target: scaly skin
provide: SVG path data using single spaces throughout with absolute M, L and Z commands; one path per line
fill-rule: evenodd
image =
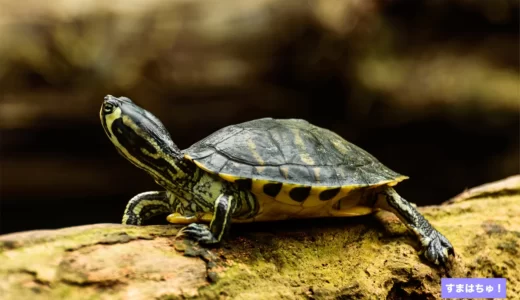
M 397 193 L 393 188 L 387 187 L 378 195 L 378 199 L 376 203 L 376 207 L 393 212 L 417 237 L 423 246 L 422 253 L 427 260 L 437 265 L 445 265 L 448 261 L 450 256 L 455 255 L 453 247 L 450 242 L 425 219 L 411 204 L 399 195 Z
M 230 226 L 232 216 L 250 218 L 259 212 L 258 202 L 250 191 L 252 183 L 250 178 L 245 178 L 246 187 L 222 179 L 199 168 L 190 160 L 185 159 L 183 153 L 173 142 L 168 132 L 160 121 L 150 113 L 136 105 L 130 99 L 123 97 L 117 98 L 109 95 L 105 98 L 100 113 L 101 122 L 107 135 L 121 155 L 148 173 L 166 190 L 145 192 L 137 195 L 128 202 L 123 218 L 123 224 L 142 225 L 145 220 L 158 214 L 173 213 L 172 219 L 177 219 L 183 224 L 190 224 L 179 231 L 179 235 L 184 235 L 202 244 L 215 244 L 221 241 Z M 454 255 L 453 247 L 447 239 L 439 232 L 408 202 L 397 194 L 394 189 L 388 186 L 378 190 L 375 207 L 392 212 L 416 235 L 423 247 L 422 253 L 427 260 L 435 264 L 442 265 L 447 263 L 450 255 Z M 310 195 L 311 187 L 294 187 L 286 200 L 291 205 L 292 201 L 303 201 Z M 198 215 L 211 216 L 211 222 L 209 226 L 195 223 Z M 378 163 L 382 174 L 399 175 L 373 160 Z M 299 142 L 295 144 L 299 147 L 305 146 L 299 135 L 294 136 Z M 306 161 L 313 161 L 304 151 L 300 158 Z M 362 150 L 344 141 L 349 149 L 356 149 L 360 154 Z M 295 122 L 301 126 L 313 126 L 302 120 Z M 250 146 L 254 154 L 258 156 L 254 142 Z M 333 136 L 336 142 L 341 143 L 338 136 Z M 331 200 L 335 195 L 320 200 Z M 339 147 L 342 152 L 348 149 Z M 335 187 L 336 194 L 341 190 Z M 276 183 L 280 188 L 283 183 Z

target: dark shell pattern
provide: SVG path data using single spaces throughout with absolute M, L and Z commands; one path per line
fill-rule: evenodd
M 366 186 L 401 180 L 406 177 L 388 168 L 366 151 L 347 141 L 334 132 L 311 124 L 305 120 L 295 119 L 281 119 L 263 118 L 225 127 L 219 130 L 185 150 L 185 154 L 210 172 L 232 176 L 234 179 L 251 178 L 286 184 L 295 184 L 305 186 L 341 187 L 350 186 Z M 268 189 L 267 185 L 264 190 Z

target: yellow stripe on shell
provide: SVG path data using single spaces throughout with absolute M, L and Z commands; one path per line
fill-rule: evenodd
M 303 140 L 300 135 L 300 130 L 298 129 L 291 129 L 294 135 L 295 140 L 294 141 L 295 144 L 298 148 L 300 155 L 300 159 L 304 162 L 309 165 L 314 165 L 315 163 L 314 161 L 307 151 L 305 144 Z
M 215 174 L 215 172 L 211 170 L 206 167 L 201 163 L 199 161 L 195 160 L 190 156 L 188 154 L 184 154 L 184 158 L 187 160 L 192 161 L 196 166 L 205 171 L 212 174 Z
M 281 166 L 279 167 L 281 172 L 285 178 L 286 179 L 288 179 L 289 170 L 287 166 Z
M 316 181 L 318 184 L 320 181 L 320 168 L 318 167 L 313 168 L 311 169 L 313 170 Z
M 253 138 L 249 138 L 248 141 L 248 146 L 250 151 L 253 156 L 257 161 L 259 165 L 264 165 L 265 163 L 261 156 L 260 155 L 257 151 L 256 149 L 256 145 L 252 139 Z
M 347 153 L 348 155 L 348 150 L 343 143 L 343 140 L 338 136 L 340 138 L 334 139 L 336 138 L 332 139 L 331 138 L 331 142 L 336 150 L 342 154 L 346 155 Z

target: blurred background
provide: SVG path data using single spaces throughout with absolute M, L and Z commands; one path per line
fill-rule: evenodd
M 303 118 L 317 125 L 331 129 L 371 153 L 386 165 L 411 178 L 396 187 L 400 194 L 419 205 L 438 204 L 470 187 L 519 173 L 520 84 L 519 47 L 519 0 L 480 1 L 476 0 L 426 1 L 378 0 L 243 1 L 89 0 L 20 1 L 0 0 L 0 197 L 0 233 L 98 223 L 119 223 L 127 202 L 135 193 L 158 189 L 152 179 L 118 155 L 101 127 L 98 113 L 105 94 L 129 97 L 161 119 L 180 148 L 185 148 L 223 126 L 262 117 Z

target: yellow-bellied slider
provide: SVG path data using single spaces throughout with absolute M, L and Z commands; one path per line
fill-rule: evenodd
M 299 119 L 280 119 L 264 118 L 224 127 L 185 150 L 181 150 L 176 146 L 162 123 L 154 116 L 125 97 L 118 98 L 108 95 L 105 99 L 100 112 L 101 121 L 107 135 L 122 156 L 151 175 L 166 190 L 140 193 L 130 200 L 124 213 L 123 224 L 140 225 L 145 220 L 157 214 L 170 213 L 167 219 L 172 223 L 189 224 L 181 230 L 182 234 L 203 244 L 219 243 L 232 222 L 268 221 L 280 219 L 364 215 L 378 208 L 394 212 L 422 242 L 425 257 L 436 264 L 445 263 L 450 255 L 454 253 L 452 245 L 408 202 L 397 194 L 392 187 L 407 177 L 391 170 L 367 152 L 345 140 L 335 133 Z

